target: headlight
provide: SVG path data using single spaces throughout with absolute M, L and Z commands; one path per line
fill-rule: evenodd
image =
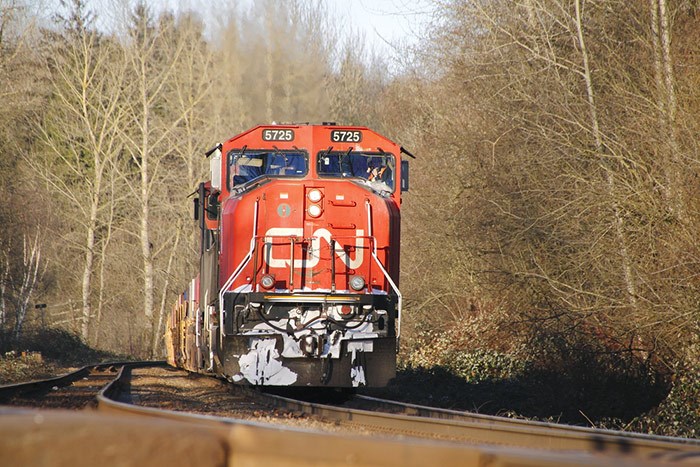
M 312 205 L 308 207 L 307 212 L 309 216 L 315 218 L 319 217 L 322 213 L 322 210 L 320 206 L 316 205 Z
M 365 281 L 363 277 L 358 275 L 355 275 L 350 278 L 350 286 L 353 290 L 357 291 L 361 291 L 365 286 Z
M 320 201 L 322 198 L 322 194 L 320 190 L 316 189 L 311 189 L 307 194 L 308 199 L 312 202 L 316 203 Z
M 271 289 L 275 284 L 275 277 L 270 274 L 266 274 L 262 276 L 260 280 L 260 284 L 263 288 L 267 289 Z

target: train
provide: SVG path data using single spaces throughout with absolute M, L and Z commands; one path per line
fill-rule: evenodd
M 395 376 L 397 351 L 401 332 L 402 295 L 399 289 L 400 245 L 400 213 L 402 194 L 409 188 L 409 151 L 369 128 L 324 122 L 317 124 L 276 124 L 256 126 L 206 151 L 211 172 L 210 179 L 199 184 L 194 201 L 194 217 L 198 228 L 199 258 L 198 273 L 177 300 L 166 324 L 165 341 L 168 363 L 192 372 L 210 373 L 237 384 L 261 386 L 291 386 L 345 388 L 385 386 Z

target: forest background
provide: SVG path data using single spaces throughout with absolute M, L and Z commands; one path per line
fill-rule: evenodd
M 700 353 L 700 202 L 700 1 L 694 0 L 435 0 L 430 24 L 413 47 L 400 50 L 398 65 L 370 49 L 361 36 L 343 33 L 344 23 L 331 15 L 321 0 L 256 1 L 246 8 L 223 0 L 210 10 L 169 12 L 138 2 L 64 1 L 47 22 L 30 0 L 0 0 L 0 338 L 4 347 L 36 329 L 60 326 L 95 348 L 145 357 L 161 356 L 164 316 L 195 270 L 196 248 L 189 196 L 206 172 L 205 149 L 249 127 L 267 122 L 326 121 L 370 126 L 413 151 L 411 188 L 403 202 L 402 288 L 407 300 L 401 361 L 410 368 L 447 367 L 468 379 L 479 378 L 479 364 L 508 378 L 519 372 L 546 371 L 640 376 L 697 400 Z M 700 414 L 672 433 L 694 435 Z

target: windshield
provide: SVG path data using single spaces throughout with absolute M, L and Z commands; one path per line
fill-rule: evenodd
M 229 179 L 229 187 L 240 186 L 264 176 L 279 177 L 301 177 L 307 174 L 308 170 L 307 157 L 305 152 L 301 151 L 239 150 L 228 153 Z
M 395 160 L 393 154 L 383 153 L 345 152 L 323 152 L 318 155 L 317 173 L 322 177 L 342 177 L 359 178 L 365 180 L 375 189 L 381 191 L 393 192 L 394 188 Z

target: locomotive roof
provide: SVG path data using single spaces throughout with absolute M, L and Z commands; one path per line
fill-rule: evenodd
M 312 134 L 314 136 L 313 130 L 318 129 L 327 129 L 331 131 L 355 130 L 360 131 L 364 134 L 371 135 L 371 140 L 382 140 L 383 144 L 392 145 L 399 149 L 398 144 L 386 137 L 366 126 L 356 125 L 340 125 L 334 122 L 311 123 L 306 122 L 302 123 L 281 123 L 261 124 L 253 127 L 230 138 L 223 143 L 228 146 L 236 140 L 244 138 L 260 130 L 269 129 L 304 129 L 308 128 L 312 129 Z M 343 146 L 347 147 L 348 143 L 353 144 L 359 141 L 336 141 L 338 147 Z M 267 142 L 293 142 L 283 140 L 275 141 L 266 141 Z M 317 138 L 312 137 L 309 143 Z

